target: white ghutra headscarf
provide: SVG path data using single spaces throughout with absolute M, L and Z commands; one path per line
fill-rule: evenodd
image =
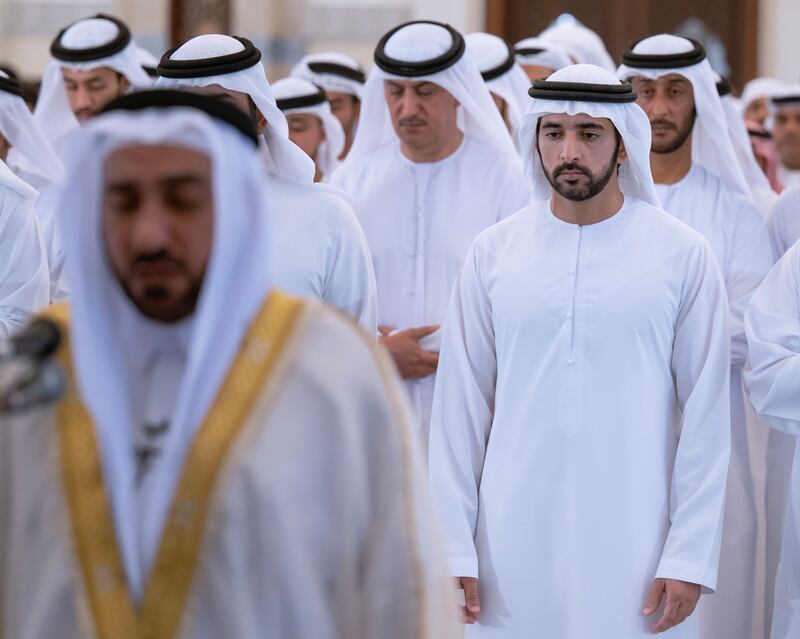
M 62 69 L 87 70 L 103 67 L 111 68 L 126 78 L 135 89 L 147 88 L 153 83 L 140 64 L 137 46 L 124 23 L 111 16 L 99 14 L 95 17 L 79 20 L 62 31 L 55 39 L 51 47 L 53 58 L 44 71 L 40 94 L 34 113 L 34 118 L 49 139 L 52 146 L 58 153 L 62 152 L 61 145 L 65 136 L 80 125 L 71 108 L 62 74 Z
M 78 390 L 95 423 L 118 538 L 128 579 L 135 596 L 139 597 L 155 553 L 189 444 L 211 404 L 239 348 L 242 337 L 270 289 L 270 217 L 261 161 L 255 142 L 234 127 L 194 107 L 161 105 L 137 110 L 112 110 L 94 117 L 69 137 L 68 176 L 61 200 L 59 218 L 71 221 L 60 229 L 67 252 L 66 266 L 73 293 L 70 322 Z M 145 319 L 129 300 L 110 268 L 101 230 L 102 177 L 105 161 L 112 152 L 130 145 L 166 145 L 184 146 L 209 156 L 212 166 L 214 218 L 211 250 L 197 307 L 192 317 L 187 360 L 160 461 L 151 470 L 147 480 L 154 488 L 145 500 L 137 500 L 131 368 L 149 342 L 159 340 L 171 326 Z M 141 99 L 164 92 L 155 91 L 137 95 Z
M 476 138 L 512 157 L 517 157 L 512 139 L 476 66 L 463 51 L 459 58 L 444 69 L 420 75 L 407 76 L 385 71 L 375 64 L 365 86 L 358 130 L 351 150 L 345 162 L 358 162 L 364 155 L 397 139 L 386 102 L 383 83 L 388 80 L 428 82 L 441 86 L 459 102 L 458 125 L 465 136 Z M 413 65 L 422 64 L 448 54 L 458 43 L 453 40 L 464 38 L 446 25 L 425 21 L 418 21 L 402 25 L 385 36 L 382 49 L 385 55 L 398 62 Z
M 305 80 L 298 78 L 290 77 L 277 81 L 272 87 L 278 106 L 286 116 L 294 114 L 310 115 L 317 118 L 321 122 L 326 139 L 320 144 L 316 161 L 323 176 L 330 176 L 340 163 L 338 158 L 341 154 L 345 144 L 345 135 L 340 122 L 333 114 L 324 92 L 321 88 Z
M 620 135 L 625 146 L 627 157 L 620 166 L 619 183 L 622 193 L 626 196 L 642 200 L 661 208 L 650 169 L 651 128 L 646 113 L 633 101 L 635 95 L 624 96 L 624 101 L 600 101 L 593 93 L 625 93 L 625 86 L 613 73 L 596 66 L 580 64 L 567 67 L 552 74 L 542 84 L 546 91 L 548 83 L 552 88 L 552 95 L 549 99 L 534 98 L 522 121 L 520 140 L 525 171 L 533 183 L 533 197 L 537 200 L 545 200 L 551 196 L 551 187 L 543 170 L 536 143 L 537 126 L 542 117 L 550 114 L 585 115 L 595 118 L 605 118 L 611 121 Z M 570 87 L 564 87 L 564 99 L 559 99 L 562 83 L 582 84 L 586 87 L 570 96 Z
M 728 131 L 726 117 L 717 89 L 715 75 L 700 44 L 683 37 L 669 34 L 661 34 L 644 39 L 634 45 L 630 51 L 635 56 L 644 56 L 655 59 L 665 58 L 663 64 L 655 62 L 659 66 L 634 66 L 632 62 L 624 63 L 617 69 L 618 77 L 627 80 L 640 76 L 655 80 L 667 75 L 675 74 L 683 76 L 692 84 L 697 115 L 692 138 L 692 160 L 717 177 L 730 189 L 750 199 L 751 193 L 739 163 L 731 160 L 737 157 Z M 670 60 L 677 56 L 688 55 L 698 51 L 697 61 L 692 64 L 670 66 Z

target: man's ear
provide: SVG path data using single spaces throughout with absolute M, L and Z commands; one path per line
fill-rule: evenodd
M 127 93 L 131 86 L 131 84 L 127 78 L 123 75 L 119 73 L 119 94 L 121 95 Z
M 264 115 L 258 109 L 257 113 L 256 124 L 257 134 L 262 135 L 265 130 L 267 125 L 267 121 Z
M 617 164 L 619 165 L 627 159 L 627 152 L 623 141 L 621 141 L 617 157 Z

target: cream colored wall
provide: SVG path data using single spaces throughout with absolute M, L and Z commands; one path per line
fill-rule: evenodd
M 233 11 L 233 32 L 251 37 L 264 52 L 271 78 L 281 76 L 294 61 L 307 51 L 338 50 L 351 54 L 366 65 L 370 64 L 374 44 L 384 31 L 402 21 L 417 18 L 427 18 L 445 21 L 465 32 L 483 29 L 485 0 L 231 0 Z M 13 63 L 25 74 L 38 76 L 48 60 L 49 43 L 59 29 L 73 20 L 98 11 L 110 11 L 128 22 L 142 46 L 159 55 L 167 45 L 168 19 L 168 0 L 0 0 L 0 60 Z M 775 76 L 787 81 L 800 81 L 800 40 L 796 35 L 800 19 L 800 0 L 761 0 L 760 21 L 759 69 L 761 74 Z
M 789 82 L 800 82 L 800 39 L 797 32 L 800 27 L 800 0 L 761 0 L 760 9 L 759 50 L 759 74 L 774 77 Z

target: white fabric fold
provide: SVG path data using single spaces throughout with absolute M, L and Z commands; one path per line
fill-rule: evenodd
M 613 72 L 615 67 L 614 62 L 603 41 L 597 33 L 580 23 L 565 25 L 554 25 L 544 30 L 538 37 L 547 42 L 559 45 L 577 64 L 592 64 Z

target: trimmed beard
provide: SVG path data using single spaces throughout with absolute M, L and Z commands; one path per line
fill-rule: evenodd
M 684 127 L 678 129 L 675 139 L 667 146 L 659 148 L 655 148 L 655 144 L 651 144 L 651 152 L 658 154 L 669 154 L 675 152 L 683 146 L 692 134 L 697 115 L 696 108 L 693 108 L 691 115 L 684 123 Z
M 603 191 L 618 168 L 618 159 L 621 142 L 621 137 L 617 136 L 615 149 L 610 160 L 603 168 L 598 178 L 587 169 L 571 163 L 565 163 L 556 168 L 551 176 L 542 163 L 541 154 L 539 154 L 540 163 L 547 179 L 552 188 L 560 195 L 569 200 L 577 202 L 585 201 L 594 197 Z M 562 185 L 557 182 L 558 174 L 565 170 L 577 170 L 584 173 L 589 179 L 588 185 Z

